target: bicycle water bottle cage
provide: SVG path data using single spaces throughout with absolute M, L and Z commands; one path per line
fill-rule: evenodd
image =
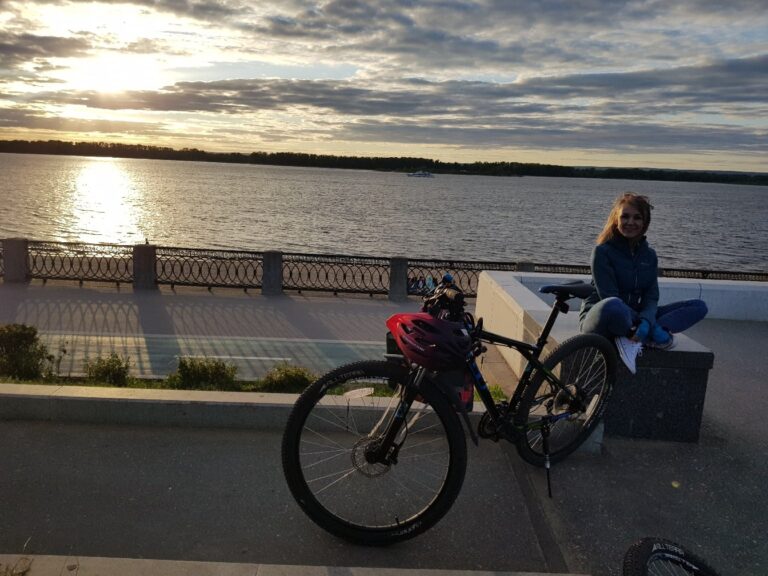
M 582 299 L 589 297 L 594 292 L 595 288 L 592 284 L 581 281 L 557 285 L 546 285 L 539 288 L 539 292 L 555 294 L 557 299 L 563 301 L 576 297 Z

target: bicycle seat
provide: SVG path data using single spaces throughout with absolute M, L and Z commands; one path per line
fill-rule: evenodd
M 576 297 L 584 299 L 591 295 L 595 289 L 592 284 L 581 281 L 574 282 L 557 285 L 548 285 L 542 286 L 538 291 L 542 293 L 550 293 L 555 294 L 558 299 L 565 300 Z

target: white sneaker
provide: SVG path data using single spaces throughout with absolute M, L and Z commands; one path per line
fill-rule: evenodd
M 643 343 L 622 336 L 615 338 L 615 343 L 620 357 L 629 370 L 632 374 L 636 374 L 636 360 L 637 356 L 642 355 Z
M 676 341 L 673 334 L 670 334 L 670 339 L 666 342 L 662 344 L 651 341 L 646 345 L 650 348 L 662 350 L 668 350 L 672 349 L 676 345 Z

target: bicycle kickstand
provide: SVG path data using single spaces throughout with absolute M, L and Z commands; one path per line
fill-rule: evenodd
M 549 497 L 552 498 L 551 473 L 550 472 L 551 467 L 549 447 L 549 440 L 550 428 L 549 423 L 545 421 L 542 426 L 541 432 L 542 434 L 542 445 L 545 463 L 548 493 Z

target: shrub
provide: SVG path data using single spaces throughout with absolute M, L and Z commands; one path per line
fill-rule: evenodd
M 285 362 L 281 362 L 271 369 L 262 380 L 258 388 L 261 391 L 268 392 L 299 393 L 308 387 L 316 378 L 308 369 L 291 365 Z
M 47 347 L 39 341 L 37 328 L 23 324 L 11 324 L 0 327 L 0 375 L 9 376 L 13 378 L 28 380 L 39 379 L 42 375 L 46 364 L 53 362 L 53 358 L 49 353 Z
M 86 359 L 84 365 L 86 376 L 90 381 L 97 383 L 103 383 L 119 387 L 124 387 L 128 385 L 129 379 L 130 362 L 128 358 L 123 358 L 113 351 L 107 358 L 99 357 L 92 361 Z
M 177 370 L 168 377 L 168 386 L 173 389 L 212 390 L 237 391 L 241 389 L 235 379 L 237 368 L 220 360 L 204 358 L 188 358 L 180 357 Z

